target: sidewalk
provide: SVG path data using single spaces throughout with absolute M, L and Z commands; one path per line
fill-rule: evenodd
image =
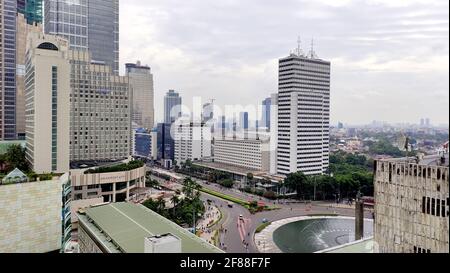
M 218 221 L 221 217 L 221 213 L 219 209 L 214 205 L 208 205 L 208 203 L 205 207 L 206 211 L 205 212 L 204 218 L 201 219 L 197 225 L 197 230 L 201 232 L 200 237 L 204 239 L 210 243 L 214 245 L 213 236 L 214 238 L 215 232 L 216 234 L 215 229 L 212 228 L 214 227 L 208 227 Z

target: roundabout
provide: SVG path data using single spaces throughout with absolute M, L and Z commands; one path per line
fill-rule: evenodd
M 355 217 L 305 216 L 280 220 L 272 223 L 263 230 L 255 235 L 254 240 L 259 252 L 264 253 L 315 253 L 345 245 L 355 242 Z M 369 239 L 373 234 L 373 220 L 366 220 L 364 225 L 365 231 L 364 237 Z

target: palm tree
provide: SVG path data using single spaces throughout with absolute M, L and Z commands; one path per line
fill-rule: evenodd
M 160 197 L 157 202 L 157 208 L 159 212 L 162 212 L 165 208 L 165 201 L 163 197 Z
M 171 199 L 171 203 L 172 202 L 174 206 L 173 211 L 174 216 L 175 216 L 176 208 L 180 201 L 180 199 L 177 195 L 173 195 Z
M 257 185 L 253 185 L 253 181 L 254 177 L 253 173 L 248 173 L 247 176 L 247 180 L 250 187 L 253 187 Z

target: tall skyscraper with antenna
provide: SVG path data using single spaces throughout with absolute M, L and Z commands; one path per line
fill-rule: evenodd
M 278 136 L 277 145 L 277 173 L 284 175 L 297 172 L 302 172 L 308 175 L 316 175 L 325 173 L 329 166 L 329 139 L 330 115 L 331 63 L 320 59 L 316 56 L 313 42 L 309 54 L 305 55 L 301 48 L 301 42 L 299 38 L 297 49 L 287 57 L 280 59 L 279 64 L 278 120 L 277 125 Z

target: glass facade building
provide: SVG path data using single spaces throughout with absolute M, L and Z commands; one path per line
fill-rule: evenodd
M 119 65 L 119 0 L 45 0 L 45 24 L 44 29 L 45 33 L 59 35 L 69 40 L 71 49 L 87 50 L 91 51 L 92 61 L 105 64 L 111 66 L 113 71 L 118 75 Z
M 145 128 L 139 128 L 135 130 L 134 137 L 134 154 L 132 155 L 148 159 L 153 159 L 155 154 L 154 155 L 153 148 L 153 143 L 156 139 L 156 132 L 154 133 L 150 132 Z
M 160 123 L 157 127 L 157 143 L 158 157 L 157 155 L 158 160 L 166 159 L 171 160 L 173 161 L 175 157 L 175 144 L 174 139 L 171 134 L 171 124 L 165 123 Z
M 45 22 L 44 29 L 45 33 L 50 34 L 58 35 L 63 37 L 69 41 L 70 49 L 87 50 L 88 46 L 88 29 L 87 31 L 88 23 L 88 0 L 45 0 Z
M 271 108 L 272 102 L 271 98 L 266 98 L 262 103 L 262 120 L 260 126 L 263 127 L 268 128 L 270 131 L 271 113 Z
M 173 90 L 169 90 L 166 95 L 164 99 L 164 122 L 168 124 L 174 123 L 177 118 L 181 117 L 181 111 L 182 99 L 179 94 Z
M 20 13 L 24 14 L 28 24 L 41 23 L 42 23 L 43 15 L 42 9 L 43 7 L 43 0 L 17 0 L 17 11 Z
M 111 66 L 113 71 L 118 75 L 119 69 L 119 0 L 88 0 L 88 47 L 91 52 L 93 61 L 103 62 L 108 65 Z
M 16 131 L 16 24 L 17 0 L 2 0 L 0 3 L 0 140 L 12 140 L 17 138 Z

